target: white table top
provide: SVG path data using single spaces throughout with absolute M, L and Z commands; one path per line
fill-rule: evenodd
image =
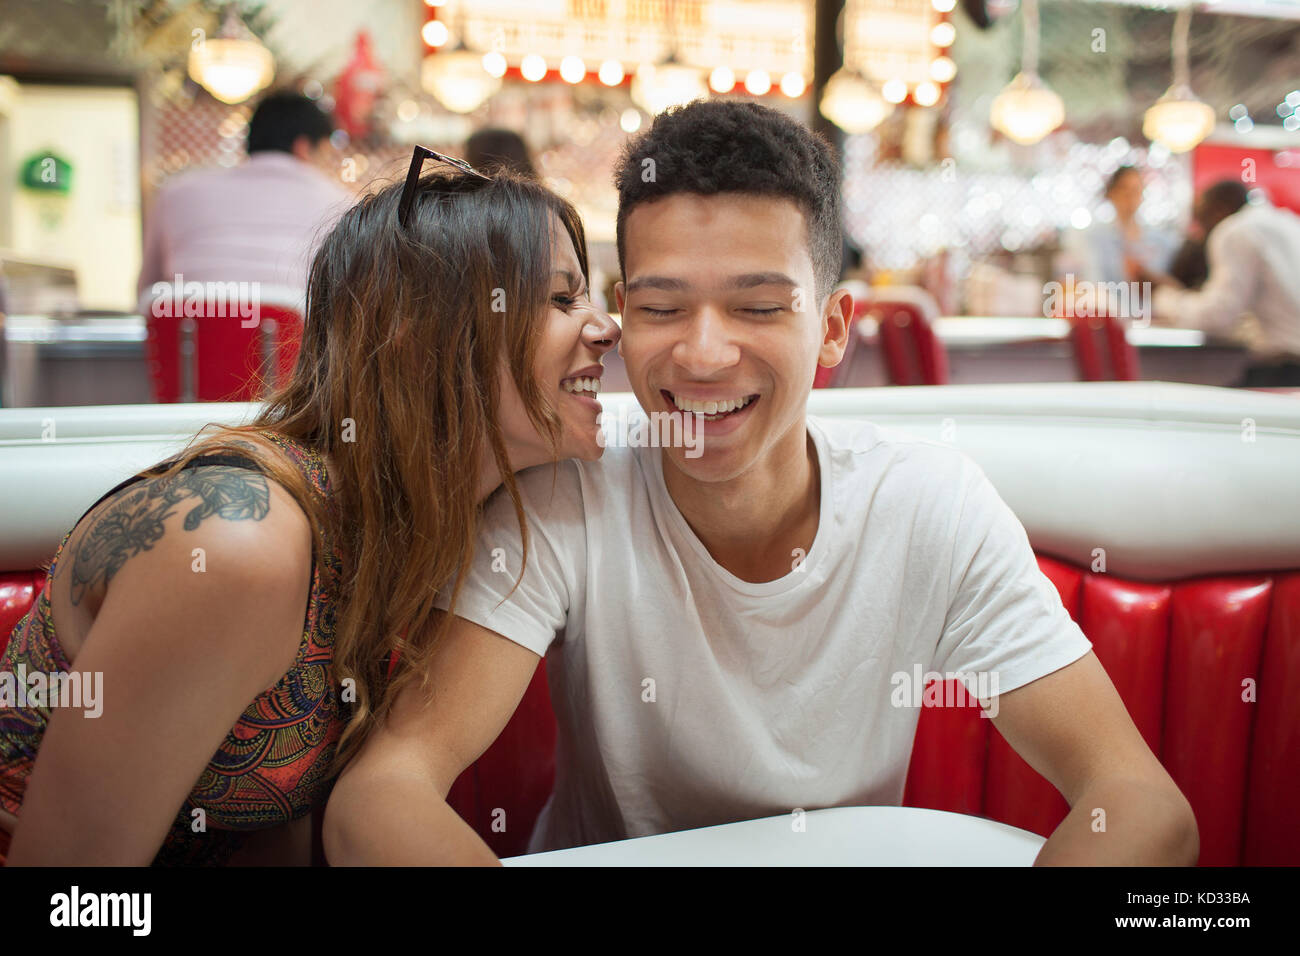
M 987 819 L 936 810 L 886 806 L 819 809 L 804 813 L 800 831 L 792 814 L 576 848 L 502 859 L 505 866 L 1030 866 L 1046 840 L 1041 836 Z

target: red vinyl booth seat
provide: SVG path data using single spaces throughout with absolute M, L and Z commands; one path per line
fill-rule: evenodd
M 1202 865 L 1300 865 L 1300 828 L 1296 821 L 1296 794 L 1300 792 L 1300 634 L 1300 572 L 1203 577 L 1174 583 L 1148 584 L 1091 572 L 1040 554 L 1039 567 L 1057 587 L 1065 607 L 1088 636 L 1141 734 L 1192 804 L 1199 826 Z M 1068 812 L 1064 798 L 1016 754 L 974 706 L 921 709 L 903 805 L 980 815 L 1047 836 Z M 554 780 L 556 729 L 542 663 L 502 736 L 454 783 L 447 800 L 500 857 L 521 854 Z M 33 602 L 44 576 L 37 572 L 0 573 L 0 652 L 13 626 Z M 965 691 L 958 683 L 954 700 L 965 701 Z

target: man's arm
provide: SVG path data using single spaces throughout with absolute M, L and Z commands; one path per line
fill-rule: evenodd
M 998 697 L 994 726 L 1029 765 L 1055 786 L 1072 808 L 1039 853 L 1034 865 L 1195 865 L 1199 854 L 1198 830 L 1191 806 L 1142 738 L 1095 654 L 1090 652 L 1074 663 Z
M 386 723 L 374 733 L 341 775 L 329 798 L 323 828 L 324 849 L 331 865 L 494 865 L 499 861 L 478 834 L 449 807 L 445 797 L 458 776 L 489 747 L 513 715 L 536 669 L 539 655 L 482 627 L 456 617 L 430 660 L 431 687 L 427 697 L 416 683 L 401 692 Z
M 474 558 L 456 602 L 455 615 L 430 656 L 427 694 L 415 683 L 400 693 L 386 719 L 343 771 L 327 805 L 323 836 L 326 855 L 331 864 L 377 865 L 494 864 L 498 860 L 481 838 L 448 805 L 445 798 L 457 777 L 495 741 L 519 705 L 540 660 L 565 624 L 574 586 L 570 579 L 584 565 L 582 510 L 577 471 L 566 461 L 556 477 L 548 467 L 522 472 L 518 477 L 530 528 L 527 562 L 510 496 L 498 492 L 485 504 Z M 438 607 L 447 607 L 450 588 L 438 597 Z
M 1221 224 L 1207 245 L 1209 277 L 1199 291 L 1185 290 L 1168 277 L 1146 276 L 1157 284 L 1153 298 L 1155 318 L 1182 328 L 1198 329 L 1208 333 L 1229 334 L 1239 316 L 1251 308 L 1258 279 L 1260 260 L 1259 254 L 1242 230 L 1219 232 L 1228 224 Z

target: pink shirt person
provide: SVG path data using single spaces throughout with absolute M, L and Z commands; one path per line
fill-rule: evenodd
M 144 253 L 137 291 L 146 315 L 155 282 L 258 283 L 263 301 L 299 302 L 306 285 L 310 258 L 316 246 L 354 199 L 348 190 L 293 154 L 277 150 L 258 150 L 238 167 L 190 172 L 163 186 L 145 228 Z

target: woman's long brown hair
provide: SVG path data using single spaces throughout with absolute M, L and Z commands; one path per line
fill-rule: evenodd
M 584 231 L 574 207 L 537 183 L 503 172 L 487 182 L 457 171 L 438 171 L 423 178 L 406 228 L 397 223 L 400 182 L 365 198 L 345 214 L 319 247 L 311 265 L 302 344 L 292 377 L 247 426 L 220 426 L 153 474 L 172 474 L 197 455 L 223 449 L 249 453 L 240 436 L 272 431 L 328 455 L 337 480 L 330 503 L 314 492 L 298 469 L 277 455 L 256 455 L 268 474 L 287 489 L 309 517 L 319 563 L 327 527 L 343 558 L 344 580 L 326 582 L 337 613 L 332 660 L 338 686 L 354 681 L 356 700 L 338 746 L 334 768 L 342 769 L 384 717 L 399 691 L 417 677 L 427 691 L 427 657 L 452 615 L 434 616 L 436 594 L 450 586 L 452 608 L 473 555 L 479 515 L 478 496 L 480 462 L 494 460 L 515 508 L 526 553 L 528 532 L 499 421 L 498 371 L 503 361 L 538 432 L 558 451 L 561 424 L 533 370 L 538 338 L 550 301 L 553 217 L 558 217 L 574 244 L 584 276 L 588 271 Z M 389 680 L 393 652 L 400 652 L 401 664 Z

